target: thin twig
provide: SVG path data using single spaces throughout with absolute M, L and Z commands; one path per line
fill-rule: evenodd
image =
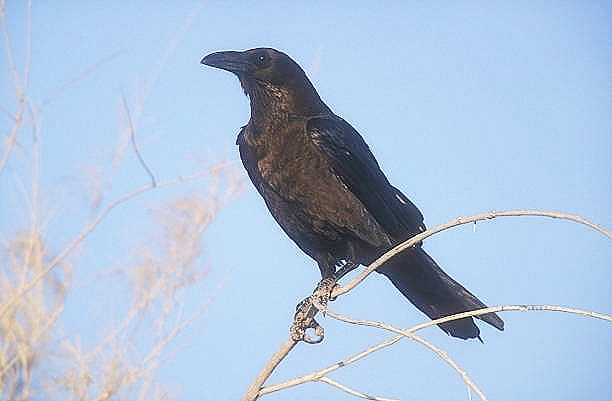
M 508 311 L 523 311 L 536 310 L 555 311 L 568 313 L 586 316 L 612 322 L 612 316 L 590 311 L 560 306 L 548 305 L 506 305 L 502 306 L 498 306 L 485 308 L 461 313 L 433 320 L 414 326 L 406 331 L 414 332 L 430 326 L 467 317 L 478 316 L 490 313 Z
M 10 70 L 12 74 L 13 83 L 17 92 L 18 96 L 23 92 L 23 87 L 19 79 L 19 75 L 16 68 L 11 49 L 6 23 L 4 10 L 5 6 L 5 1 L 3 0 L 0 4 L 0 24 L 2 29 L 3 37 L 6 49 L 7 60 L 8 60 Z M 29 3 L 27 8 L 31 8 L 31 3 Z M 28 21 L 30 14 L 28 11 Z M 28 33 L 30 30 L 28 28 Z
M 333 318 L 347 323 L 380 328 L 398 334 L 405 336 L 427 347 L 435 353 L 452 367 L 462 378 L 468 387 L 472 389 L 483 401 L 488 401 L 485 395 L 468 375 L 466 371 L 461 368 L 448 354 L 433 344 L 427 341 L 414 333 L 415 330 L 406 330 L 400 329 L 388 324 L 372 321 L 356 319 L 344 316 L 331 311 L 321 304 L 315 299 L 313 303 L 320 311 Z
M 371 264 L 353 280 L 345 285 L 336 287 L 332 293 L 333 298 L 337 297 L 351 290 L 364 280 L 366 277 L 392 257 L 406 249 L 413 246 L 429 236 L 445 230 L 449 228 L 482 220 L 490 220 L 497 217 L 524 216 L 541 216 L 568 220 L 580 223 L 592 228 L 612 239 L 612 232 L 597 224 L 589 221 L 579 216 L 561 213 L 545 211 L 527 210 L 512 210 L 508 211 L 492 211 L 465 217 L 460 217 L 427 230 L 411 238 L 395 247 L 384 254 Z
M 348 393 L 357 397 L 377 401 L 399 401 L 399 400 L 369 395 L 359 392 L 350 388 L 327 377 L 324 376 L 318 379 L 318 381 L 321 381 Z
M 152 172 L 142 157 L 138 149 L 135 139 L 135 131 L 131 117 L 130 112 L 125 95 L 122 92 L 122 98 L 123 104 L 125 111 L 129 129 L 129 136 L 135 153 L 141 165 L 145 170 L 149 176 L 151 180 L 151 186 L 154 187 L 156 186 L 156 180 Z
M 381 349 L 390 346 L 406 336 L 398 335 L 374 346 L 368 348 L 361 352 L 325 368 L 306 375 L 289 380 L 276 384 L 263 387 L 260 392 L 260 395 L 262 395 L 294 386 L 311 381 L 315 381 L 319 378 L 331 372 L 363 358 L 368 355 Z
M 10 113 L 9 114 L 13 122 L 13 126 L 9 135 L 4 141 L 4 152 L 0 164 L 0 173 L 4 170 L 10 155 L 16 144 L 16 138 L 22 126 L 26 97 L 26 90 L 28 82 L 30 57 L 31 51 L 31 1 L 28 2 L 27 11 L 26 56 L 23 83 L 20 82 L 19 74 L 15 65 L 11 49 L 5 17 L 4 11 L 5 1 L 0 2 L 0 23 L 5 44 L 7 57 L 16 94 L 18 106 L 17 111 L 14 115 Z
M 25 93 L 28 86 L 29 80 L 31 61 L 31 54 L 32 42 L 31 38 L 32 16 L 32 0 L 28 0 L 27 8 L 26 27 L 26 51 L 24 64 L 23 79 L 23 88 L 24 96 L 25 98 Z

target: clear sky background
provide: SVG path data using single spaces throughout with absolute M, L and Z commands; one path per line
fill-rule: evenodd
M 572 213 L 612 229 L 612 2 L 441 2 L 271 2 L 54 1 L 33 3 L 29 98 L 38 105 L 59 88 L 102 59 L 106 61 L 52 97 L 41 112 L 41 180 L 45 205 L 54 216 L 45 233 L 59 250 L 79 232 L 92 209 L 79 177 L 92 167 L 111 175 L 110 160 L 120 134 L 122 92 L 133 108 L 146 98 L 135 125 L 143 156 L 159 181 L 186 176 L 223 160 L 241 170 L 234 138 L 249 118 L 248 101 L 233 74 L 201 66 L 200 59 L 209 52 L 266 46 L 283 50 L 304 67 L 325 102 L 364 136 L 387 175 L 422 211 L 429 228 L 459 216 L 488 211 L 526 208 Z M 193 308 L 215 293 L 202 322 L 186 334 L 184 345 L 166 361 L 158 374 L 180 400 L 237 400 L 274 351 L 286 339 L 296 303 L 311 292 L 320 276 L 316 264 L 300 251 L 275 224 L 256 191 L 245 180 L 245 191 L 221 210 L 204 236 L 205 254 L 201 264 L 211 270 L 203 286 L 188 295 L 186 309 Z M 612 314 L 612 242 L 599 233 L 578 224 L 543 218 L 508 218 L 452 229 L 427 240 L 424 247 L 448 273 L 489 305 L 547 304 L 568 306 Z M 448 352 L 492 400 L 612 400 L 612 325 L 603 321 L 554 312 L 506 312 L 504 333 L 480 323 L 484 343 L 452 339 L 433 326 L 420 334 Z M 150 215 L 141 211 L 179 194 L 208 186 L 205 180 L 153 191 L 116 209 L 82 247 L 73 279 L 75 288 L 61 322 L 66 332 L 87 338 L 110 318 L 105 296 L 94 290 L 99 272 L 123 263 L 136 235 L 146 236 Z M 365 393 L 407 400 L 467 400 L 466 384 L 446 363 L 418 344 L 406 340 L 330 375 L 334 379 Z M 391 336 L 376 329 L 350 326 L 322 317 L 327 339 L 318 346 L 299 344 L 271 377 L 270 384 L 327 366 Z M 381 321 L 406 328 L 426 320 L 383 276 L 371 275 L 363 285 L 329 305 L 332 310 L 357 318 Z M 28 221 L 19 190 L 28 161 L 16 154 L 0 177 L 0 232 L 8 233 Z M 26 6 L 9 0 L 4 11 L 16 66 L 23 71 L 26 43 Z M 104 203 L 150 182 L 134 156 L 129 154 L 116 171 Z M 349 400 L 354 398 L 322 383 L 313 383 L 266 396 L 270 400 Z M 1 51 L 1 105 L 14 113 L 15 100 L 5 51 Z M 10 120 L 2 118 L 2 137 L 10 133 Z

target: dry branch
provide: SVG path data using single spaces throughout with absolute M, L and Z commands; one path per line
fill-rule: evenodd
M 318 379 L 318 381 L 321 381 L 348 393 L 357 397 L 375 401 L 400 401 L 398 400 L 381 397 L 369 395 L 359 392 L 350 388 L 327 377 L 324 376 Z
M 262 395 L 310 381 L 321 381 L 325 374 L 355 361 L 377 350 L 395 343 L 404 335 L 426 346 L 438 354 L 460 374 L 468 386 L 476 392 L 482 400 L 486 400 L 485 396 L 464 372 L 441 350 L 417 336 L 413 332 L 433 325 L 470 316 L 476 316 L 488 313 L 515 310 L 552 310 L 584 315 L 605 320 L 612 321 L 612 317 L 594 312 L 556 306 L 544 305 L 509 305 L 475 310 L 430 321 L 406 330 L 402 330 L 375 322 L 369 322 L 365 324 L 383 328 L 401 334 L 382 343 L 368 349 L 340 363 L 307 375 L 278 384 L 266 387 L 262 387 L 267 379 L 278 365 L 288 354 L 296 344 L 291 338 L 284 343 L 260 372 L 243 397 L 241 401 L 254 401 Z M 590 227 L 612 239 L 612 232 L 597 224 L 575 215 L 555 212 L 531 210 L 512 210 L 500 212 L 493 211 L 455 219 L 430 229 L 411 238 L 382 255 L 353 280 L 345 285 L 337 287 L 332 291 L 332 297 L 335 298 L 351 290 L 363 281 L 366 277 L 392 257 L 428 237 L 437 233 L 456 226 L 499 217 L 533 216 L 548 217 L 573 221 Z M 315 302 L 312 307 L 317 307 Z M 333 317 L 332 313 L 328 314 Z
M 597 224 L 589 221 L 579 216 L 562 213 L 546 211 L 528 210 L 512 210 L 508 211 L 492 211 L 465 217 L 460 217 L 427 230 L 415 236 L 400 244 L 384 254 L 371 264 L 353 280 L 345 285 L 335 288 L 332 294 L 333 298 L 348 292 L 356 286 L 375 270 L 395 255 L 427 238 L 432 235 L 450 228 L 457 226 L 484 220 L 491 220 L 497 217 L 507 217 L 530 216 L 548 217 L 573 221 L 590 227 L 612 239 L 612 232 Z
M 314 304 L 320 311 L 333 318 L 347 323 L 380 328 L 409 338 L 423 345 L 431 350 L 452 367 L 462 378 L 468 387 L 473 390 L 483 401 L 487 401 L 487 397 L 483 393 L 463 369 L 452 359 L 448 355 L 448 354 L 433 344 L 418 336 L 413 332 L 417 330 L 403 330 L 388 324 L 372 321 L 355 319 L 340 315 L 327 309 L 324 305 L 318 304 L 315 300 Z M 453 318 L 448 321 L 459 319 L 457 318 Z

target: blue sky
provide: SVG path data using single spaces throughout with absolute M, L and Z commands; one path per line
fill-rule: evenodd
M 122 93 L 132 106 L 147 95 L 136 128 L 142 154 L 160 181 L 188 175 L 223 159 L 241 168 L 234 142 L 239 129 L 249 118 L 248 102 L 234 75 L 199 65 L 202 56 L 212 51 L 269 46 L 285 51 L 304 67 L 325 102 L 364 136 L 390 180 L 419 206 L 429 228 L 459 216 L 494 210 L 530 208 L 571 213 L 612 228 L 612 5 L 608 2 L 399 2 L 310 2 L 306 5 L 262 2 L 67 2 L 33 3 L 29 98 L 37 105 L 62 85 L 104 58 L 108 60 L 54 96 L 41 112 L 41 182 L 46 206 L 62 205 L 47 229 L 52 245 L 59 249 L 79 231 L 90 212 L 86 189 L 75 178 L 91 167 L 110 174 L 109 159 L 117 143 Z M 211 269 L 205 285 L 186 300 L 196 305 L 217 290 L 204 315 L 204 322 L 157 373 L 184 400 L 234 400 L 241 396 L 267 359 L 286 338 L 296 303 L 310 292 L 319 278 L 317 266 L 278 229 L 255 190 L 245 181 L 245 191 L 221 210 L 203 237 L 206 252 L 201 264 Z M 612 314 L 612 243 L 601 234 L 571 222 L 526 217 L 502 219 L 447 231 L 425 241 L 425 249 L 455 278 L 488 304 L 553 304 Z M 448 352 L 492 400 L 612 399 L 612 327 L 609 323 L 555 312 L 504 312 L 506 330 L 502 333 L 480 324 L 485 344 L 452 339 L 435 327 L 420 333 Z M 423 347 L 406 340 L 330 376 L 365 393 L 410 400 L 467 400 L 465 385 L 454 371 Z M 90 288 L 98 271 L 121 264 L 135 236 L 145 235 L 150 219 L 145 210 L 183 192 L 197 191 L 206 180 L 154 191 L 116 209 L 83 246 L 74 279 L 77 292 L 71 297 L 62 323 L 68 332 L 79 329 L 84 337 L 97 326 L 87 323 Z M 327 340 L 318 346 L 299 345 L 279 367 L 270 383 L 308 373 L 338 361 L 390 336 L 373 328 L 350 327 L 323 317 Z M 329 306 L 346 315 L 408 327 L 426 320 L 383 278 L 373 274 L 364 284 Z M 18 183 L 29 159 L 16 155 L 0 177 L 0 231 L 9 232 L 27 220 L 27 210 L 19 207 Z M 20 71 L 24 65 L 26 6 L 8 1 L 4 11 L 14 57 Z M 104 203 L 148 183 L 147 175 L 131 155 L 119 167 Z M 324 399 L 354 399 L 322 383 L 313 383 L 270 395 L 269 400 Z M 10 110 L 15 103 L 5 52 L 0 55 L 2 106 Z M 2 136 L 10 132 L 10 122 L 3 118 Z M 108 319 L 102 306 L 97 308 L 98 320 Z

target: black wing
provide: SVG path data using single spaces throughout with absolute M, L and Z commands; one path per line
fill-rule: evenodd
M 326 116 L 309 119 L 307 127 L 308 132 L 314 142 L 330 162 L 332 170 L 391 236 L 402 240 L 425 230 L 422 214 L 412 202 L 396 188 L 390 184 L 367 145 L 359 133 L 349 124 L 338 116 Z

